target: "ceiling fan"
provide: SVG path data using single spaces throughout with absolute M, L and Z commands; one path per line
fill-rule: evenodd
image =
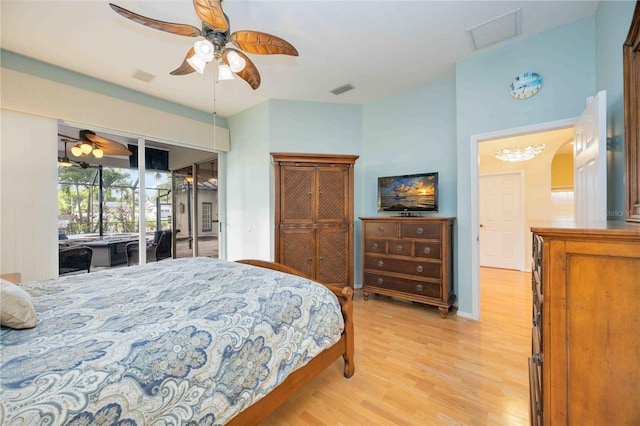
M 255 90 L 260 86 L 261 80 L 259 72 L 253 63 L 242 51 L 254 54 L 281 54 L 293 56 L 298 56 L 297 50 L 289 43 L 283 39 L 267 33 L 245 30 L 229 33 L 229 21 L 221 6 L 221 0 L 193 0 L 195 10 L 202 23 L 202 30 L 187 24 L 180 24 L 161 21 L 142 16 L 111 3 L 111 8 L 121 15 L 137 23 L 156 29 L 179 35 L 193 37 L 204 37 L 204 39 L 195 42 L 194 46 L 188 52 L 181 65 L 169 74 L 176 75 L 184 75 L 196 71 L 202 74 L 207 63 L 215 59 L 219 64 L 219 80 L 233 79 L 233 72 L 248 83 Z M 238 48 L 226 47 L 229 43 Z
M 81 158 L 93 157 L 100 160 L 104 155 L 111 156 L 129 156 L 133 153 L 120 143 L 107 139 L 97 135 L 93 132 L 88 130 L 79 130 L 79 138 L 76 138 L 58 133 L 59 142 L 65 143 L 64 156 L 58 159 L 60 166 L 69 167 L 74 163 L 79 165 L 84 168 L 88 168 L 89 162 L 82 160 L 70 159 L 68 155 L 70 150 L 72 157 Z M 68 151 L 67 148 L 69 142 L 74 144 Z

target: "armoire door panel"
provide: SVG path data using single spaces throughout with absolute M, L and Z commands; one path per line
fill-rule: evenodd
M 285 229 L 281 231 L 280 238 L 280 245 L 281 253 L 279 262 L 291 267 L 299 271 L 309 277 L 314 279 L 315 237 L 315 229 L 309 228 L 303 229 Z
M 347 228 L 340 228 L 336 229 L 317 229 L 317 248 L 318 258 L 316 279 L 321 282 L 330 284 L 347 282 L 348 278 L 348 273 L 347 262 L 345 262 L 345 254 L 348 249 L 349 233 Z
M 295 167 L 283 166 L 281 173 L 282 184 L 280 189 L 282 201 L 282 223 L 313 223 L 315 220 L 315 198 L 316 194 L 315 171 L 315 167 Z
M 318 177 L 318 199 L 317 222 L 343 222 L 348 221 L 348 170 L 343 167 L 319 167 L 317 175 Z

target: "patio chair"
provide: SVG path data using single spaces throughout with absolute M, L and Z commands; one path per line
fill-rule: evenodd
M 90 272 L 93 250 L 89 247 L 80 245 L 80 246 L 59 247 L 59 275 L 64 275 L 86 270 L 88 274 Z
M 172 257 L 172 236 L 173 234 L 171 230 L 163 230 L 154 232 L 154 240 L 146 245 L 147 257 L 147 262 L 160 260 Z M 127 259 L 127 265 L 130 266 L 139 262 L 139 242 L 132 242 L 127 244 L 125 248 Z

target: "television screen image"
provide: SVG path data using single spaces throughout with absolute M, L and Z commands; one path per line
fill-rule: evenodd
M 427 211 L 438 212 L 438 172 L 426 173 L 399 176 L 381 177 L 378 178 L 378 211 Z

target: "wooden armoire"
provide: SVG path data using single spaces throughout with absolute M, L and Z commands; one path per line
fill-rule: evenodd
M 358 156 L 352 155 L 339 155 L 284 153 L 272 153 L 275 177 L 275 261 L 291 267 L 319 282 L 353 287 L 354 262 L 354 166 Z

